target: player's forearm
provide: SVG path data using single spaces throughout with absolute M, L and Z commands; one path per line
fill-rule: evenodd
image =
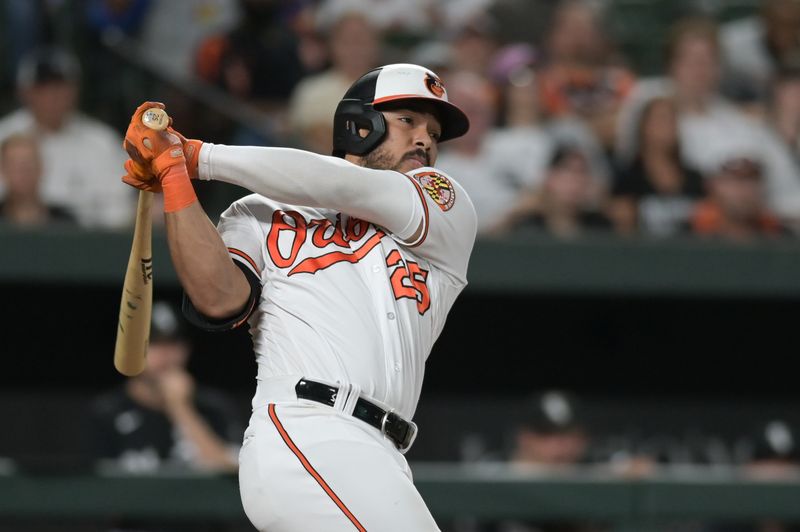
M 229 471 L 234 471 L 237 467 L 237 463 L 229 448 L 222 439 L 218 437 L 192 406 L 188 404 L 167 408 L 167 414 L 173 423 L 185 438 L 191 442 L 197 454 L 196 458 L 199 466 L 209 469 Z
M 279 202 L 295 205 L 336 210 L 384 227 L 403 238 L 409 237 L 420 226 L 414 209 L 419 206 L 419 199 L 405 176 L 393 171 L 363 168 L 340 159 L 287 148 L 261 148 L 204 144 L 200 153 L 199 174 L 201 179 L 213 179 L 235 184 Z
M 250 287 L 242 271 L 235 266 L 219 234 L 198 203 L 195 203 L 179 211 L 166 214 L 166 228 L 172 261 L 184 290 L 197 310 L 211 318 L 225 318 L 241 312 L 248 300 L 250 293 Z

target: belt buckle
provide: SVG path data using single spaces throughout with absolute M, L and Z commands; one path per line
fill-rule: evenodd
M 418 428 L 416 424 L 412 421 L 404 421 L 409 425 L 409 429 L 403 441 L 399 443 L 396 443 L 398 449 L 401 454 L 405 454 L 412 446 L 417 436 Z M 380 430 L 382 435 L 386 436 L 386 425 L 389 415 L 394 413 L 393 409 L 386 411 L 381 420 L 381 425 Z

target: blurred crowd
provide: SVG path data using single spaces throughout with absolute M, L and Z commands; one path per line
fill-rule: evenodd
M 737 241 L 790 238 L 800 232 L 800 0 L 753 0 L 747 16 L 724 20 L 708 8 L 713 2 L 663 3 L 676 6 L 647 45 L 663 54 L 659 65 L 637 65 L 618 43 L 614 15 L 625 0 L 195 0 L 177 3 L 164 0 L 6 0 L 1 18 L 6 69 L 0 102 L 9 113 L 0 118 L 0 219 L 22 225 L 73 222 L 89 228 L 120 228 L 131 224 L 136 196 L 116 180 L 125 156 L 119 144 L 129 113 L 144 99 L 165 99 L 181 131 L 211 142 L 297 147 L 328 155 L 331 150 L 331 126 L 335 105 L 352 82 L 373 67 L 390 62 L 412 62 L 427 66 L 441 75 L 452 101 L 464 109 L 473 124 L 468 136 L 443 144 L 437 166 L 461 182 L 474 200 L 483 237 L 544 231 L 563 238 L 593 232 L 665 236 L 690 235 Z M 231 127 L 220 127 L 190 89 L 225 98 L 259 125 L 233 120 Z M 164 82 L 158 90 L 141 79 L 155 76 Z M 130 74 L 144 63 L 146 76 Z
M 758 481 L 795 482 L 800 476 L 800 434 L 792 421 L 765 411 L 760 421 L 753 424 L 741 423 L 736 434 L 725 437 L 706 427 L 689 428 L 683 433 L 665 430 L 648 431 L 644 419 L 633 429 L 610 431 L 602 429 L 596 414 L 582 398 L 566 390 L 552 389 L 533 394 L 519 404 L 516 424 L 509 433 L 505 449 L 498 455 L 493 452 L 475 452 L 475 444 L 464 458 L 471 462 L 505 460 L 513 471 L 530 474 L 558 475 L 575 471 L 590 471 L 589 478 L 602 478 L 606 475 L 634 480 L 668 478 L 670 473 L 678 475 L 683 471 L 685 479 L 692 478 L 692 471 L 721 472 L 732 466 L 738 467 L 739 478 Z M 484 523 L 466 519 L 446 528 L 446 532 L 622 532 L 634 529 L 598 522 L 584 522 L 568 523 L 561 520 L 529 522 L 518 520 Z M 650 526 L 647 530 L 662 532 L 798 532 L 800 524 L 767 519 L 754 522 L 712 523 L 681 520 L 677 517 Z M 600 473 L 600 477 L 591 477 L 591 472 Z

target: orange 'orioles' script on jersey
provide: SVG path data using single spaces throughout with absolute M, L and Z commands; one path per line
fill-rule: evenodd
M 371 237 L 365 240 L 369 223 L 350 217 L 346 226 L 342 222 L 342 214 L 337 214 L 334 222 L 326 218 L 307 220 L 298 212 L 278 210 L 273 214 L 271 227 L 267 239 L 267 250 L 270 258 L 276 267 L 283 269 L 289 268 L 288 277 L 300 273 L 314 274 L 319 271 L 340 263 L 354 264 L 358 262 L 377 246 L 386 234 L 383 230 L 375 230 Z M 416 300 L 418 312 L 423 315 L 430 307 L 430 297 L 426 283 L 428 271 L 421 269 L 416 262 L 404 260 L 398 251 L 394 249 L 386 258 L 387 267 L 394 267 L 391 276 L 392 289 L 396 299 L 406 298 Z M 320 255 L 297 260 L 301 247 L 308 242 L 314 247 L 320 249 Z M 279 244 L 282 234 L 288 236 L 290 243 L 288 256 L 284 256 Z M 344 248 L 339 250 L 329 250 L 331 246 Z M 241 251 L 231 250 L 240 257 Z
M 300 273 L 313 273 L 341 262 L 356 263 L 374 248 L 385 234 L 383 231 L 377 231 L 363 244 L 354 248 L 350 245 L 359 243 L 366 234 L 369 223 L 349 217 L 347 227 L 343 228 L 340 214 L 333 222 L 327 218 L 307 220 L 298 212 L 278 210 L 273 214 L 271 228 L 267 239 L 268 253 L 274 264 L 280 268 L 287 268 L 293 265 L 297 258 L 300 249 L 310 236 L 313 247 L 324 249 L 332 245 L 347 249 L 347 251 L 331 251 L 316 257 L 310 256 L 301 261 L 289 271 L 288 276 Z M 292 242 L 289 257 L 284 257 L 280 251 L 279 242 L 282 232 L 289 233 Z

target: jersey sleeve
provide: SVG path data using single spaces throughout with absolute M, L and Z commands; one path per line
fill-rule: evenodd
M 250 296 L 241 314 L 220 319 L 212 319 L 199 312 L 185 293 L 183 298 L 182 309 L 184 315 L 190 323 L 209 331 L 225 331 L 239 327 L 249 318 L 256 306 L 261 294 L 262 276 L 265 266 L 265 259 L 262 242 L 264 242 L 263 233 L 251 209 L 265 208 L 265 206 L 256 204 L 248 205 L 247 197 L 233 204 L 221 215 L 217 229 L 234 263 L 243 271 L 251 289 Z
M 264 236 L 252 209 L 264 208 L 264 206 L 246 203 L 247 198 L 234 203 L 222 213 L 217 229 L 232 259 L 252 272 L 256 277 L 261 278 L 265 265 L 265 257 L 263 251 Z
M 419 256 L 428 260 L 442 270 L 465 283 L 468 263 L 475 239 L 477 228 L 477 219 L 474 207 L 465 190 L 451 177 L 438 169 L 426 167 L 409 172 L 406 176 L 414 187 L 417 208 L 410 224 L 414 229 L 414 234 L 407 239 L 405 234 L 396 234 L 395 238 Z

